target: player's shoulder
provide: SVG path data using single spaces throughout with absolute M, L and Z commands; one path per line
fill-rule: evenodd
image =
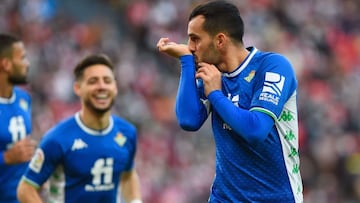
M 17 97 L 23 98 L 30 99 L 30 95 L 29 92 L 28 92 L 24 89 L 20 87 L 15 86 L 13 89 L 13 91 Z
M 267 72 L 273 72 L 275 73 L 287 75 L 292 77 L 295 75 L 293 67 L 291 63 L 287 58 L 287 57 L 282 54 L 274 52 L 257 51 L 257 53 L 255 57 L 254 57 L 259 68 L 258 71 L 262 72 L 264 74 Z
M 44 137 L 51 139 L 55 139 L 58 137 L 60 137 L 60 139 L 70 132 L 71 132 L 75 129 L 77 125 L 74 116 L 69 116 L 71 117 L 65 118 L 62 120 L 61 120 L 55 125 L 46 132 Z
M 280 64 L 289 65 L 291 66 L 290 62 L 287 58 L 287 57 L 282 54 L 274 52 L 260 51 L 258 51 L 256 57 L 257 59 L 258 57 L 259 62 L 267 64 Z
M 120 116 L 112 114 L 113 122 L 114 120 L 114 125 L 115 127 L 120 129 L 123 130 L 129 131 L 134 134 L 136 134 L 137 129 L 136 128 L 134 124 Z

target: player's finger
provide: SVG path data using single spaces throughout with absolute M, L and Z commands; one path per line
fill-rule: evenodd
M 196 71 L 195 77 L 199 79 L 200 78 L 204 80 L 206 80 L 207 76 L 205 71 L 198 71 L 197 73 Z
M 199 61 L 198 66 L 202 67 L 210 64 L 204 62 L 200 62 Z
M 161 38 L 157 44 L 157 47 L 160 48 L 167 44 L 169 42 L 169 38 Z

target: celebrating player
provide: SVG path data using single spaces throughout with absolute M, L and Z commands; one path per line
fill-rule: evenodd
M 81 101 L 81 110 L 73 116 L 61 122 L 48 131 L 43 138 L 25 174 L 18 187 L 18 197 L 20 202 L 35 203 L 41 202 L 37 189 L 49 179 L 50 189 L 50 202 L 78 203 L 83 202 L 101 202 L 116 203 L 119 182 L 122 196 L 126 203 L 141 203 L 140 185 L 138 176 L 134 167 L 134 159 L 136 151 L 136 130 L 134 126 L 122 118 L 111 114 L 111 110 L 117 91 L 116 82 L 112 63 L 106 55 L 89 55 L 77 65 L 74 70 L 75 81 L 74 86 L 74 91 Z
M 265 202 L 298 203 L 303 202 L 302 183 L 299 167 L 297 105 L 297 81 L 293 68 L 286 58 L 280 54 L 260 51 L 255 47 L 245 47 L 243 42 L 244 26 L 239 11 L 235 5 L 224 1 L 212 1 L 196 7 L 190 15 L 188 25 L 188 45 L 178 44 L 167 38 L 161 38 L 157 44 L 158 50 L 181 60 L 181 73 L 179 87 L 176 102 L 176 115 L 179 123 L 182 128 L 189 131 L 197 131 L 212 112 L 212 126 L 216 147 L 216 173 L 211 190 L 209 203 L 228 202 Z

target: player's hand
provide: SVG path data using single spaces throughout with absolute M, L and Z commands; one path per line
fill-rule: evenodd
M 8 150 L 4 152 L 4 160 L 6 164 L 16 164 L 25 162 L 30 161 L 33 155 L 36 148 L 37 142 L 29 138 L 25 138 L 17 142 Z
M 190 55 L 192 54 L 187 45 L 183 44 L 178 44 L 169 40 L 169 38 L 162 38 L 158 41 L 157 45 L 157 49 L 158 47 L 159 51 L 167 54 L 173 57 L 178 58 L 181 56 L 186 55 Z
M 207 63 L 202 62 L 198 63 L 198 69 L 196 73 L 196 78 L 201 78 L 203 81 L 204 86 L 205 96 L 208 96 L 212 91 L 217 90 L 221 90 L 221 77 L 222 75 L 215 65 L 208 64 L 208 63 Z

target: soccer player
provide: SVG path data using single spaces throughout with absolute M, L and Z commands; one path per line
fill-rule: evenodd
M 260 51 L 255 47 L 244 47 L 243 39 L 244 29 L 243 21 L 236 6 L 228 2 L 222 1 L 212 1 L 195 7 L 189 17 L 188 28 L 188 45 L 178 44 L 167 38 L 161 38 L 157 45 L 159 51 L 180 59 L 181 65 L 181 73 L 179 87 L 176 102 L 176 115 L 180 126 L 184 129 L 190 131 L 196 131 L 201 127 L 211 112 L 212 129 L 216 145 L 216 174 L 214 178 L 209 199 L 209 203 L 235 202 L 298 203 L 303 202 L 302 181 L 299 169 L 297 105 L 297 81 L 293 68 L 287 59 L 280 54 Z
M 14 203 L 18 202 L 16 196 L 16 188 L 20 179 L 24 172 L 28 163 L 33 155 L 36 145 L 34 141 L 29 138 L 31 131 L 31 99 L 29 94 L 16 85 L 23 85 L 27 83 L 28 70 L 29 66 L 29 62 L 26 55 L 26 50 L 23 42 L 16 37 L 9 34 L 1 33 L 0 36 L 0 203 Z
M 77 203 L 82 202 L 99 202 L 116 203 L 119 183 L 120 185 L 122 196 L 126 203 L 141 203 L 140 185 L 138 176 L 134 166 L 134 160 L 136 151 L 137 133 L 136 128 L 130 123 L 122 118 L 111 114 L 111 108 L 117 94 L 117 90 L 112 61 L 105 55 L 100 54 L 88 56 L 78 63 L 74 70 L 75 82 L 73 87 L 74 91 L 81 101 L 81 109 L 74 115 L 62 121 L 56 125 L 45 134 L 18 187 L 18 197 L 21 202 L 34 203 L 42 202 L 38 192 L 39 187 L 49 180 L 50 193 L 49 202 Z

